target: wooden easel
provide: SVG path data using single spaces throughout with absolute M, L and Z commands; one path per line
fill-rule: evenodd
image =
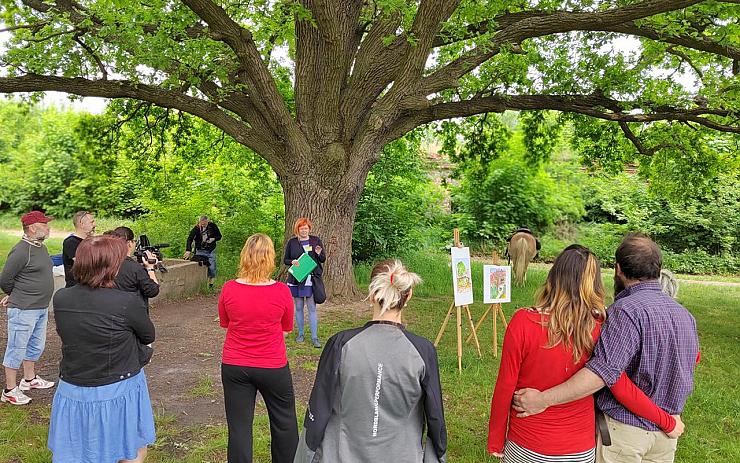
M 508 324 L 500 303 L 494 303 L 496 304 L 491 304 L 473 329 L 473 331 L 466 340 L 466 343 L 470 341 L 471 337 L 476 336 L 476 343 L 478 343 L 477 336 L 477 332 L 480 327 L 488 315 L 488 314 L 492 312 L 492 326 L 493 330 L 492 339 L 492 344 L 494 357 L 497 358 L 497 318 L 500 317 L 506 330 Z M 492 261 L 494 265 L 500 265 L 500 259 L 497 252 L 494 249 Z
M 445 330 L 451 316 L 453 308 L 456 308 L 457 328 L 457 344 L 458 366 L 459 374 L 462 370 L 462 350 L 463 346 L 462 339 L 462 316 L 461 311 L 463 307 L 465 308 L 471 329 L 471 335 L 475 340 L 479 359 L 482 356 L 477 336 L 470 311 L 468 305 L 455 306 L 454 299 L 450 306 L 433 345 L 437 346 Z M 462 247 L 459 238 L 459 229 L 455 228 L 454 231 L 454 242 L 456 247 Z

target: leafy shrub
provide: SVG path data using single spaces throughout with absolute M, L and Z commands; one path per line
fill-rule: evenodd
M 461 225 L 468 237 L 475 240 L 490 239 L 497 241 L 504 241 L 512 231 L 521 225 L 540 233 L 556 222 L 576 221 L 583 214 L 583 207 L 579 195 L 570 188 L 568 182 L 557 184 L 546 170 L 539 168 L 530 168 L 525 161 L 512 157 L 503 157 L 491 162 L 488 167 L 476 166 L 464 171 L 459 188 L 454 192 L 453 205 L 458 212 L 462 213 Z
M 433 229 L 441 213 L 442 194 L 438 187 L 431 182 L 426 173 L 423 159 L 420 153 L 420 139 L 419 134 L 413 133 L 386 147 L 380 160 L 370 171 L 358 206 L 353 233 L 353 259 L 357 261 L 375 260 L 381 257 L 396 254 L 401 251 L 406 252 L 424 247 L 434 234 Z

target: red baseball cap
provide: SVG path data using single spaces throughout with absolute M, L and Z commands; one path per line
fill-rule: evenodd
M 25 214 L 21 217 L 21 222 L 23 226 L 31 225 L 37 223 L 47 223 L 53 220 L 53 217 L 47 216 L 41 211 L 32 211 Z

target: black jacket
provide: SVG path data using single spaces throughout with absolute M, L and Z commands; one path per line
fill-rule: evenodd
M 309 243 L 312 249 L 308 254 L 317 264 L 317 266 L 312 273 L 313 276 L 321 276 L 323 273 L 323 268 L 322 264 L 326 261 L 326 251 L 319 237 L 313 235 L 309 235 Z M 286 243 L 283 260 L 284 264 L 288 266 L 292 266 L 292 261 L 297 259 L 305 252 L 297 237 L 293 237 Z M 300 283 L 289 273 L 287 273 L 287 284 L 302 286 L 305 281 Z M 314 250 L 316 246 L 320 246 L 323 250 L 319 256 Z
M 199 225 L 194 226 L 188 237 L 186 245 L 186 250 L 191 251 L 194 243 L 196 252 L 198 250 L 212 251 L 215 250 L 217 241 L 221 240 L 222 236 L 216 224 L 212 222 L 209 222 L 205 231 L 209 239 L 213 237 L 214 241 L 210 243 L 204 243 L 201 238 L 201 231 Z
M 152 298 L 158 295 L 161 287 L 151 279 L 143 265 L 137 262 L 130 257 L 127 257 L 122 264 L 118 274 L 115 279 L 116 286 L 123 291 L 138 293 L 146 303 L 148 298 Z
M 146 345 L 155 341 L 155 330 L 142 299 L 136 294 L 112 288 L 92 288 L 79 284 L 70 288 L 60 289 L 54 296 L 54 312 L 57 332 L 62 342 L 62 359 L 60 363 L 60 379 L 75 385 L 89 387 L 106 385 L 127 379 L 137 374 L 151 358 L 152 349 Z

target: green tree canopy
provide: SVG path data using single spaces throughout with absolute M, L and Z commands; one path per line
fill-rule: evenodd
M 389 142 L 428 122 L 507 110 L 556 110 L 576 115 L 587 133 L 616 130 L 633 148 L 594 152 L 594 159 L 606 163 L 619 156 L 668 154 L 673 159 L 702 158 L 705 133 L 712 130 L 737 136 L 740 57 L 740 0 L 542 0 L 536 3 L 518 0 L 256 0 L 252 2 L 225 0 L 0 0 L 3 30 L 12 34 L 1 54 L 0 92 L 10 93 L 55 90 L 83 96 L 137 99 L 200 116 L 264 158 L 274 169 L 285 193 L 286 235 L 295 217 L 311 216 L 332 257 L 325 272 L 329 294 L 356 294 L 351 267 L 351 236 L 357 206 L 368 172 Z

